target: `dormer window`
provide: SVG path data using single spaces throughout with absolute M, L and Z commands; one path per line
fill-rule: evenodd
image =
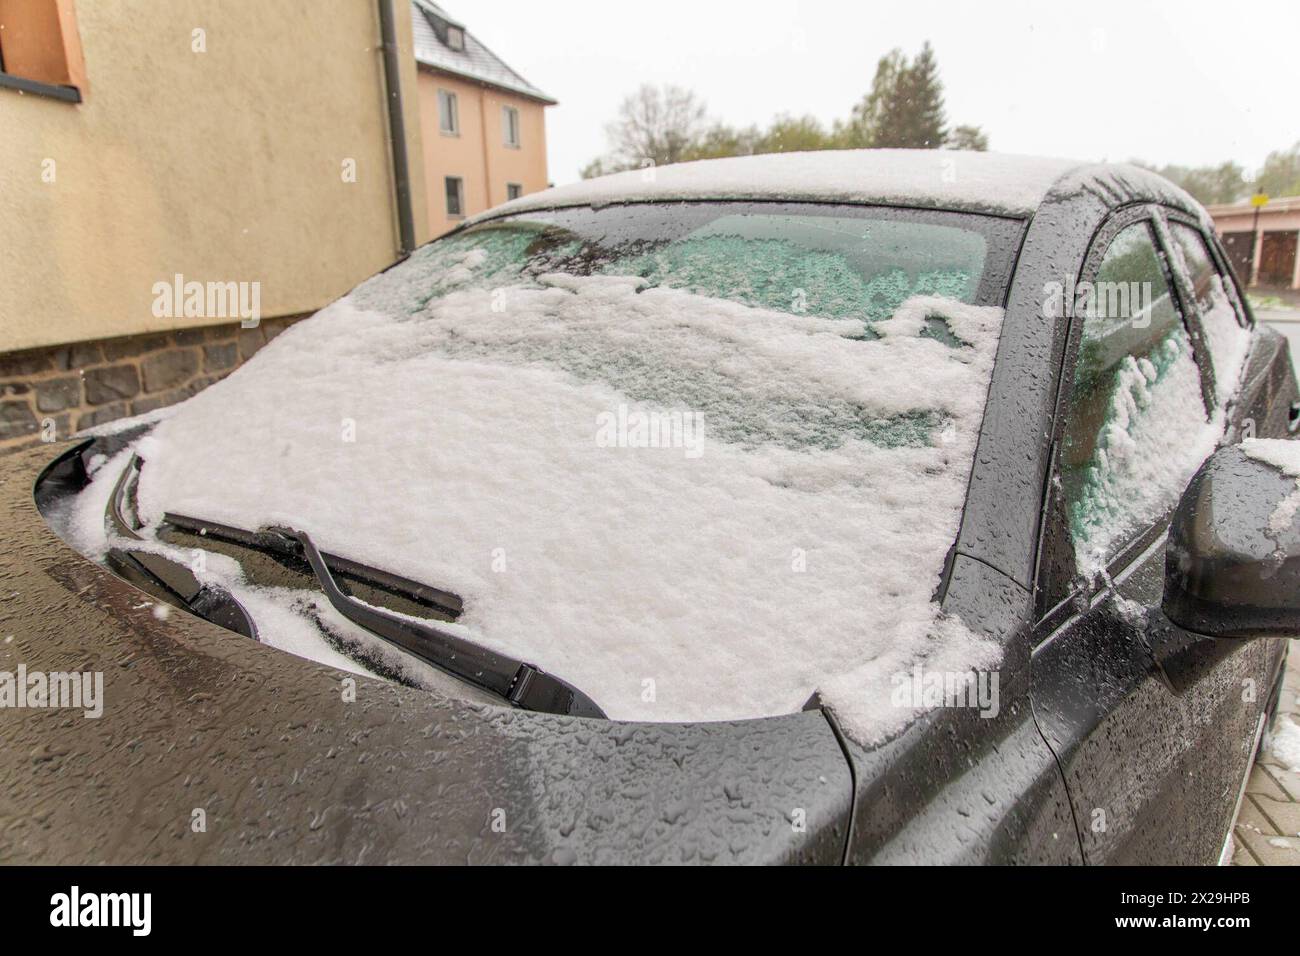
M 420 4 L 418 8 L 423 14 L 440 43 L 455 52 L 465 52 L 465 28 L 458 23 L 450 20 L 439 10 L 429 5 Z M 5 0 L 0 0 L 1 7 Z

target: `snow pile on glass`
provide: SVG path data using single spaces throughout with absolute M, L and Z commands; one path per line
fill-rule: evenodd
M 916 665 L 958 671 L 995 665 L 999 649 L 940 614 L 931 599 L 958 526 L 1001 322 L 1001 309 L 970 306 L 984 251 L 955 236 L 947 259 L 856 272 L 829 255 L 798 255 L 761 229 L 741 242 L 732 226 L 576 268 L 574 244 L 545 244 L 523 227 L 472 232 L 438 242 L 277 338 L 255 360 L 177 409 L 141 442 L 140 516 L 155 525 L 166 510 L 250 529 L 280 524 L 308 531 L 324 550 L 457 593 L 466 605 L 459 623 L 472 639 L 558 674 L 590 695 L 611 718 L 662 721 L 749 718 L 797 711 L 818 690 L 857 740 L 880 739 L 913 716 L 889 704 L 892 678 Z M 264 593 L 248 605 L 266 642 L 337 665 L 337 655 L 304 647 L 310 628 L 285 621 L 321 605 Z M 208 564 L 243 600 L 250 591 L 231 561 Z
M 1097 574 L 1136 530 L 1156 520 L 1174 506 L 1193 475 L 1217 447 L 1227 424 L 1227 408 L 1241 377 L 1252 341 L 1251 331 L 1238 322 L 1237 313 L 1197 234 L 1179 223 L 1171 227 L 1173 267 L 1185 289 L 1192 290 L 1215 380 L 1208 403 L 1194 349 L 1160 264 L 1147 225 L 1137 224 L 1120 233 L 1108 250 L 1098 277 L 1150 288 L 1150 302 L 1125 307 L 1115 314 L 1089 314 L 1084 320 L 1072 397 L 1070 425 L 1063 451 L 1063 476 L 1078 567 L 1085 574 Z

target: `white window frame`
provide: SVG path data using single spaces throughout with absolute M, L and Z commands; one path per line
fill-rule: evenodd
M 502 125 L 504 146 L 511 148 L 521 148 L 521 141 L 520 119 L 518 108 L 510 105 L 502 105 Z

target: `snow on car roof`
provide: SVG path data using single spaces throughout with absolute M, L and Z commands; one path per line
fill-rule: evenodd
M 1032 214 L 1059 178 L 1085 165 L 1076 161 L 981 152 L 921 149 L 819 150 L 815 151 L 713 159 L 627 171 L 542 191 L 499 206 L 475 219 L 552 207 L 630 201 L 709 199 L 779 199 L 871 203 L 985 211 L 1021 216 Z

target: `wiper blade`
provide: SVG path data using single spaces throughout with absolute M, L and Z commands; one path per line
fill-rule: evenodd
M 253 532 L 188 516 L 166 513 L 163 523 L 196 535 L 223 540 L 257 551 L 305 561 L 330 604 L 347 620 L 437 669 L 525 710 L 584 717 L 605 718 L 603 710 L 588 696 L 565 681 L 536 666 L 479 646 L 428 621 L 385 610 L 351 596 L 338 585 L 336 574 L 457 617 L 463 606 L 457 595 L 318 550 L 305 532 L 288 529 L 269 529 Z M 170 595 L 166 599 L 213 621 L 211 604 L 234 623 L 222 625 L 248 636 L 255 636 L 251 619 L 227 593 L 203 587 L 185 567 L 148 551 L 126 547 L 111 549 L 108 561 L 120 574 L 150 593 Z M 127 513 L 142 463 L 134 454 L 109 501 L 106 518 L 110 531 L 119 538 L 142 540 Z
M 331 605 L 347 619 L 438 669 L 498 695 L 520 709 L 575 716 L 604 718 L 605 714 L 591 698 L 567 682 L 532 665 L 479 646 L 432 624 L 397 616 L 354 599 L 339 588 L 322 555 L 307 533 L 290 529 L 272 529 L 298 542 Z
M 257 635 L 255 624 L 242 606 L 227 591 L 204 584 L 183 564 L 144 549 L 125 546 L 109 547 L 105 561 L 120 576 L 155 598 L 241 635 L 255 639 Z M 125 506 L 133 497 L 141 462 L 134 454 L 116 484 L 107 506 L 105 518 L 107 530 L 118 539 L 143 542 L 133 521 L 127 517 Z
M 450 620 L 458 617 L 464 608 L 460 597 L 450 592 L 430 586 L 326 552 L 322 552 L 323 561 L 335 577 L 380 592 L 386 597 L 397 597 L 419 609 L 429 609 Z M 313 573 L 306 564 L 300 544 L 294 539 L 283 534 L 266 531 L 252 532 L 215 522 L 168 512 L 164 514 L 164 525 L 193 537 L 224 542 L 266 555 L 309 576 Z
M 453 594 L 319 550 L 306 532 L 283 528 L 271 528 L 253 532 L 189 516 L 166 513 L 165 523 L 200 536 L 230 541 L 250 549 L 305 561 L 332 607 L 353 624 L 435 668 L 525 710 L 604 719 L 604 713 L 590 697 L 568 683 L 532 665 L 485 648 L 438 626 L 436 622 L 400 615 L 357 599 L 340 588 L 335 576 L 341 571 L 349 577 L 381 590 L 422 597 L 426 602 L 461 612 L 461 600 Z

